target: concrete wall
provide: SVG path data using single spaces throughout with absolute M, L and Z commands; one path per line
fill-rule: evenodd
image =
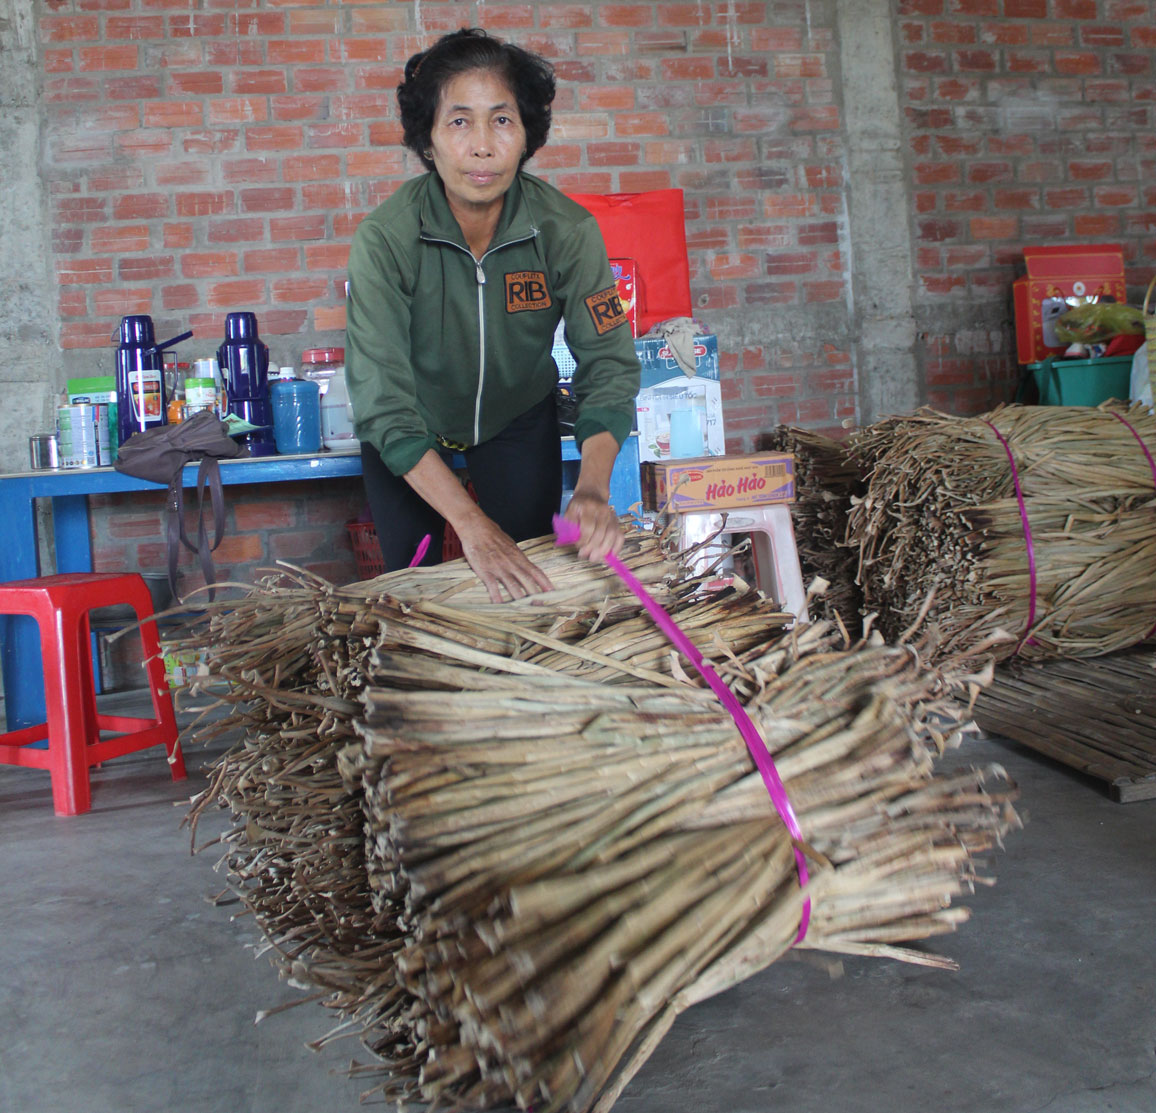
M 0 470 L 18 470 L 28 465 L 28 437 L 35 432 L 52 430 L 55 394 L 62 387 L 57 290 L 52 274 L 51 236 L 46 217 L 46 182 L 41 173 L 41 140 L 43 124 L 40 65 L 32 0 L 0 0 L 0 393 Z

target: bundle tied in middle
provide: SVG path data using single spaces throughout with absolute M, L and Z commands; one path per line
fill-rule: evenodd
M 981 878 L 980 855 L 1016 823 L 1009 786 L 999 768 L 938 770 L 935 759 L 958 738 L 967 710 L 957 701 L 986 680 L 967 659 L 927 669 L 925 646 L 887 646 L 874 637 L 848 647 L 827 623 L 782 633 L 783 617 L 754 590 L 707 593 L 647 538 L 632 534 L 623 560 L 648 582 L 745 707 L 774 756 L 802 830 L 812 880 L 800 890 L 792 844 L 734 724 L 710 694 L 687 675 L 645 613 L 575 555 L 534 548 L 553 580 L 574 590 L 502 607 L 486 607 L 463 564 L 336 589 L 321 584 L 261 588 L 210 615 L 211 667 L 230 684 L 247 736 L 222 762 L 199 808 L 216 799 L 236 820 L 225 840 L 230 875 L 287 974 L 311 986 L 377 1056 L 386 1097 L 474 1109 L 607 1110 L 681 1010 L 770 964 L 796 942 L 804 898 L 812 905 L 804 947 L 949 965 L 946 958 L 908 945 L 954 928 L 968 913 L 952 901 Z
M 853 453 L 867 478 L 867 490 L 850 512 L 847 541 L 856 551 L 866 610 L 878 612 L 882 631 L 893 640 L 928 619 L 940 630 L 939 653 L 946 655 L 985 646 L 1000 659 L 1097 656 L 1126 648 L 1150 637 L 1156 624 L 1156 420 L 1146 407 L 1111 402 L 1095 408 L 1007 406 L 980 417 L 958 418 L 927 410 L 873 424 L 852 438 Z
M 409 689 L 423 669 L 404 655 L 381 646 L 370 661 L 361 744 L 346 748 L 339 761 L 348 787 L 364 793 L 368 877 L 380 917 L 396 926 L 398 983 L 408 1003 L 396 1013 L 396 1046 L 423 1049 L 417 1094 L 485 1109 L 510 1102 L 537 1110 L 606 1111 L 681 1011 L 764 968 L 796 943 L 805 899 L 811 907 L 804 947 L 951 966 L 947 959 L 902 945 L 953 929 L 967 914 L 950 902 L 976 880 L 975 858 L 1016 822 L 1001 769 L 933 776 L 933 762 L 962 724 L 957 695 L 971 678 L 928 671 L 912 649 L 865 641 L 847 653 L 825 623 L 715 661 L 772 752 L 803 831 L 813 877 L 801 890 L 791 841 L 737 730 L 712 693 L 691 684 L 641 684 L 625 670 L 594 683 L 570 675 L 440 665 L 437 684 Z

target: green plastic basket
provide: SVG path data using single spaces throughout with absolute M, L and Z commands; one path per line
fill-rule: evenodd
M 1047 360 L 1029 366 L 1039 392 L 1039 404 L 1053 406 L 1095 406 L 1112 398 L 1126 401 L 1130 398 L 1132 355 L 1081 360 Z

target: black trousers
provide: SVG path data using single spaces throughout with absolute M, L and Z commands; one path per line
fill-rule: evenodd
M 467 468 L 481 510 L 516 542 L 550 533 L 560 504 L 562 485 L 561 449 L 555 400 L 552 393 L 485 443 L 463 450 Z M 430 565 L 440 563 L 446 521 L 414 491 L 404 479 L 391 474 L 374 447 L 362 443 L 362 466 L 364 487 L 384 559 L 386 572 L 409 566 L 423 537 L 428 534 L 432 540 L 422 564 Z M 442 456 L 449 464 L 453 454 L 441 449 Z

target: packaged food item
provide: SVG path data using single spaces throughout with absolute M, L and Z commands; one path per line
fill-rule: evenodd
M 757 506 L 794 501 L 794 456 L 782 453 L 756 453 L 737 456 L 702 457 L 696 460 L 672 460 L 643 463 L 641 470 L 644 509 L 654 511 L 683 512 Z
M 64 468 L 87 468 L 100 466 L 102 442 L 105 457 L 109 456 L 107 420 L 96 405 L 89 404 L 59 406 L 57 412 L 58 446 L 60 462 Z
M 217 384 L 212 377 L 201 378 L 197 377 L 190 377 L 185 379 L 184 392 L 186 405 L 190 412 L 198 412 L 206 408 L 215 409 L 218 398 Z

